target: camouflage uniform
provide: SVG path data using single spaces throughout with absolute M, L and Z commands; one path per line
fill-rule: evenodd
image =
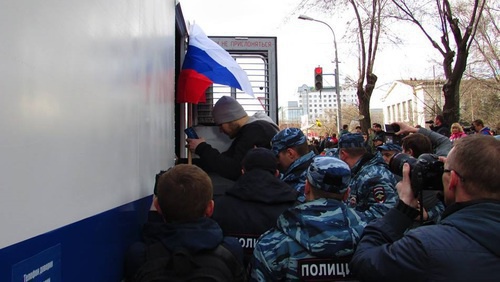
M 286 211 L 278 218 L 277 226 L 263 234 L 258 240 L 250 267 L 251 276 L 249 281 L 301 281 L 313 278 L 320 279 L 348 278 L 350 273 L 348 264 L 363 230 L 366 224 L 362 214 L 347 206 L 344 202 L 331 198 L 319 198 L 303 204 L 298 205 Z M 307 172 L 307 180 L 314 188 L 341 195 L 346 192 L 348 186 L 350 173 L 347 164 L 336 158 L 319 156 L 314 159 Z M 329 174 L 330 183 L 327 183 L 325 174 Z
M 294 188 L 299 192 L 297 199 L 300 203 L 305 202 L 304 189 L 306 178 L 307 172 L 307 168 L 313 159 L 316 155 L 312 151 L 302 156 L 299 159 L 295 160 L 285 172 L 280 175 L 280 178 L 289 185 Z
M 351 192 L 350 198 L 351 204 L 357 210 L 364 213 L 368 221 L 381 217 L 391 208 L 396 205 L 398 198 L 395 188 L 397 182 L 393 174 L 379 155 L 366 154 L 356 163 L 352 169 L 352 176 L 350 184 Z M 363 159 L 368 161 L 363 163 Z
M 306 177 L 307 169 L 312 161 L 312 159 L 317 155 L 311 151 L 310 152 L 302 156 L 291 164 L 280 176 L 281 179 L 299 192 L 297 200 L 301 203 L 305 202 L 304 189 Z M 304 144 L 308 141 L 301 130 L 297 128 L 286 128 L 276 134 L 271 140 L 272 148 L 276 156 L 282 151 L 288 148 Z

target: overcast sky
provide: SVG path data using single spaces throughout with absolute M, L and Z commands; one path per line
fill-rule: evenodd
M 180 0 L 185 20 L 190 23 L 194 22 L 201 27 L 208 36 L 276 36 L 278 47 L 278 93 L 281 106 L 296 94 L 298 87 L 304 84 L 313 85 L 313 72 L 315 67 L 319 65 L 323 67 L 324 73 L 334 73 L 334 58 L 333 35 L 326 25 L 317 22 L 307 21 L 297 19 L 297 15 L 291 15 L 301 0 Z M 439 59 L 438 55 L 423 36 L 415 28 L 406 28 L 400 32 L 405 36 L 405 46 L 396 46 L 381 44 L 382 48 L 377 55 L 375 66 L 375 72 L 379 78 L 376 87 L 376 94 L 372 98 L 371 105 L 372 109 L 379 106 L 380 97 L 394 80 L 414 78 L 432 78 L 433 73 L 432 58 Z M 357 80 L 357 58 L 355 52 L 357 46 L 347 42 L 344 24 L 346 20 L 309 12 L 308 16 L 327 22 L 335 32 L 338 50 L 340 77 L 341 83 L 347 75 Z

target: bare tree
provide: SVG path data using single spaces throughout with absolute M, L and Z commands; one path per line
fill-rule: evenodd
M 500 26 L 500 2 L 490 1 L 485 4 L 484 8 L 470 52 L 467 69 L 464 74 L 465 79 L 460 88 L 461 98 L 461 122 L 467 124 L 476 119 L 482 119 L 485 124 L 497 131 L 500 127 Z M 457 13 L 460 18 L 468 18 L 467 9 L 459 9 Z
M 500 3 L 496 2 L 497 3 L 486 3 L 482 16 L 479 22 L 476 35 L 471 48 L 471 55 L 474 59 L 469 62 L 468 71 L 465 76 L 485 83 L 490 87 L 500 91 L 500 7 Z M 468 14 L 463 14 L 462 17 L 466 17 Z M 458 11 L 460 13 L 464 13 L 464 11 Z
M 477 30 L 486 1 L 487 0 L 473 0 L 467 5 L 458 5 L 452 8 L 449 0 L 434 0 L 435 6 L 433 6 L 435 10 L 428 14 L 427 8 L 431 6 L 429 3 L 423 1 L 403 0 L 392 0 L 400 12 L 398 18 L 409 21 L 417 26 L 431 43 L 434 48 L 439 51 L 443 58 L 442 64 L 446 80 L 442 88 L 445 99 L 443 110 L 443 115 L 446 122 L 450 124 L 460 119 L 460 85 L 462 78 L 467 66 L 467 58 Z M 429 15 L 438 16 L 439 22 L 439 26 L 440 40 L 435 40 L 430 29 L 425 25 Z M 465 13 L 469 17 L 461 21 L 454 13 L 454 8 L 466 9 L 463 7 L 469 7 Z
M 317 133 L 319 137 L 324 133 L 328 134 L 328 136 L 333 136 L 331 135 L 338 132 L 337 120 L 334 118 L 324 118 L 322 119 L 317 119 L 321 122 L 321 127 L 315 126 L 311 127 L 311 131 Z M 354 105 L 347 105 L 342 108 L 342 113 L 344 124 L 350 125 L 351 122 L 359 120 L 359 115 L 358 108 Z M 325 108 L 324 112 L 326 116 L 335 117 L 336 115 L 336 108 Z
M 358 48 L 358 76 L 355 82 L 357 90 L 359 116 L 364 116 L 364 119 L 360 120 L 360 124 L 364 132 L 371 127 L 370 110 L 370 100 L 377 81 L 377 76 L 373 71 L 374 69 L 379 40 L 382 34 L 387 35 L 384 31 L 384 21 L 392 19 L 383 13 L 387 12 L 386 5 L 391 2 L 388 0 L 316 0 L 310 1 L 306 0 L 302 0 L 292 13 L 297 13 L 301 11 L 314 10 L 334 14 L 339 14 L 345 11 L 346 7 L 353 10 L 354 20 L 348 22 L 350 31 L 354 34 L 357 39 L 355 44 Z
M 363 131 L 371 127 L 370 108 L 370 100 L 378 78 L 373 72 L 378 46 L 379 39 L 382 31 L 382 21 L 384 8 L 387 2 L 383 0 L 363 1 L 349 0 L 356 16 L 358 34 L 359 54 L 359 58 L 357 88 L 357 94 L 359 103 L 358 107 L 360 115 L 362 115 L 366 118 L 359 120 Z
M 500 97 L 498 89 L 490 86 L 498 83 L 493 79 L 486 80 L 470 79 L 464 81 L 461 87 L 461 109 L 462 111 L 460 123 L 468 125 L 475 119 L 482 119 L 485 124 L 496 130 L 500 129 Z

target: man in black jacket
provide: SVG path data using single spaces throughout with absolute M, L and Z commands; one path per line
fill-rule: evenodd
M 256 239 L 267 230 L 275 226 L 278 216 L 287 209 L 293 206 L 297 198 L 298 192 L 280 179 L 275 156 L 271 150 L 263 148 L 254 148 L 248 152 L 242 162 L 243 174 L 236 182 L 234 186 L 226 192 L 224 196 L 220 197 L 215 200 L 215 208 L 212 218 L 217 221 L 226 236 L 237 237 L 244 248 L 246 264 L 251 257 Z
M 500 179 L 497 175 L 500 168 L 500 141 L 488 136 L 469 136 L 458 140 L 446 159 L 442 179 L 447 207 L 438 225 L 422 226 L 406 232 L 418 215 L 419 204 L 412 190 L 420 188 L 411 186 L 410 177 L 410 167 L 407 162 L 403 167 L 403 180 L 397 187 L 400 200 L 397 206 L 391 209 L 384 217 L 369 224 L 365 229 L 361 240 L 351 262 L 351 269 L 364 281 L 497 281 L 500 270 L 500 245 L 497 238 L 500 233 Z M 479 150 L 471 150 L 471 148 L 482 148 Z
M 235 238 L 225 237 L 218 224 L 211 218 L 214 208 L 214 203 L 212 199 L 213 187 L 209 176 L 200 168 L 194 165 L 180 164 L 168 170 L 159 177 L 155 189 L 153 203 L 153 209 L 149 214 L 149 218 L 143 227 L 142 234 L 143 241 L 134 243 L 127 252 L 125 262 L 126 281 L 135 281 L 136 275 L 141 274 L 146 274 L 143 265 L 152 263 L 152 258 L 171 257 L 173 253 L 181 248 L 187 251 L 192 255 L 213 251 L 221 245 L 229 252 L 228 257 L 232 259 L 224 262 L 231 271 L 233 276 L 226 281 L 244 281 L 245 275 L 243 264 L 243 254 L 242 249 Z M 160 250 L 161 256 L 152 256 L 159 252 L 154 250 Z M 148 269 L 155 274 L 158 269 Z
M 251 149 L 255 147 L 261 147 L 270 148 L 270 142 L 273 137 L 279 130 L 278 126 L 273 122 L 271 118 L 263 113 L 259 112 L 254 115 L 249 117 L 241 105 L 233 98 L 229 96 L 223 96 L 215 103 L 212 113 L 215 122 L 223 133 L 227 135 L 233 140 L 230 147 L 226 151 L 221 153 L 206 142 L 204 138 L 194 139 L 187 139 L 189 149 L 200 157 L 202 168 L 209 172 L 215 172 L 221 176 L 233 180 L 237 180 L 241 175 L 241 162 L 246 153 Z
M 430 127 L 431 130 L 436 132 L 447 137 L 450 137 L 451 131 L 450 133 L 450 128 L 444 121 L 444 117 L 441 115 L 436 115 L 436 116 L 433 122 L 432 120 L 428 122 L 426 122 L 431 124 Z

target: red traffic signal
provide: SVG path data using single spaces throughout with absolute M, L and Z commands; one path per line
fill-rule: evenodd
M 316 90 L 321 90 L 323 87 L 323 77 L 322 79 L 323 74 L 322 67 L 316 67 L 314 71 L 315 73 L 315 86 Z

